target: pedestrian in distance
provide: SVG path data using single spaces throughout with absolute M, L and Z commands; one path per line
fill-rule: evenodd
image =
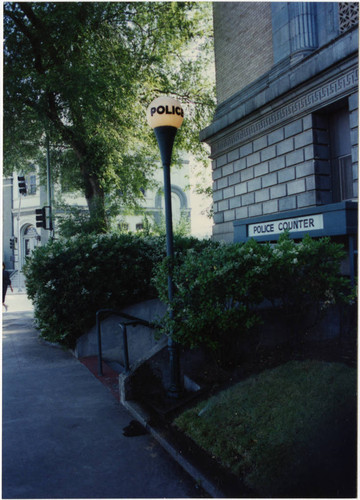
M 2 303 L 5 308 L 6 312 L 8 308 L 6 304 L 5 303 L 5 299 L 7 291 L 7 289 L 9 286 L 11 290 L 13 293 L 13 289 L 12 286 L 9 272 L 5 269 L 5 265 L 3 261 L 3 280 L 2 278 L 3 286 L 3 290 Z

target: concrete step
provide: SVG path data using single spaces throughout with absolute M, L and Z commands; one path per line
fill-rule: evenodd
M 119 362 L 103 358 L 103 360 L 106 364 L 108 366 L 113 370 L 118 373 L 120 374 L 125 372 L 124 366 L 119 363 Z

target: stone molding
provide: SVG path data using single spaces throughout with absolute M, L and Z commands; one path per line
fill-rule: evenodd
M 211 147 L 211 158 L 216 157 L 229 149 L 233 149 L 246 141 L 251 140 L 258 134 L 274 128 L 278 125 L 283 125 L 285 121 L 317 109 L 323 104 L 336 100 L 348 94 L 358 86 L 358 67 L 355 67 L 305 93 L 277 109 L 270 112 L 258 119 L 215 141 L 207 140 Z

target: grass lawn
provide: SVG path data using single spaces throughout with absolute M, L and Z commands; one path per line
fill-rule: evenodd
M 291 361 L 274 369 L 270 369 L 251 377 L 186 411 L 173 422 L 178 427 L 222 464 L 242 479 L 254 492 L 254 496 L 269 497 L 356 497 L 355 483 L 356 479 L 357 375 L 356 370 L 343 364 L 319 361 Z

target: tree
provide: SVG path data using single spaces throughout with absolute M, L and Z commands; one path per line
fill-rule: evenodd
M 4 4 L 4 170 L 8 174 L 14 170 L 26 171 L 27 165 L 39 160 L 45 134 L 50 135 L 56 175 L 69 185 L 83 188 L 92 219 L 98 220 L 98 231 L 106 230 L 105 197 L 120 192 L 123 204 L 133 205 L 141 195 L 141 190 L 149 185 L 158 155 L 154 138 L 145 121 L 145 109 L 153 98 L 163 93 L 175 95 L 189 105 L 189 119 L 178 136 L 178 148 L 198 153 L 202 150 L 197 137 L 199 129 L 209 123 L 214 104 L 213 82 L 206 71 L 210 43 L 210 4 L 193 2 L 9 2 Z

